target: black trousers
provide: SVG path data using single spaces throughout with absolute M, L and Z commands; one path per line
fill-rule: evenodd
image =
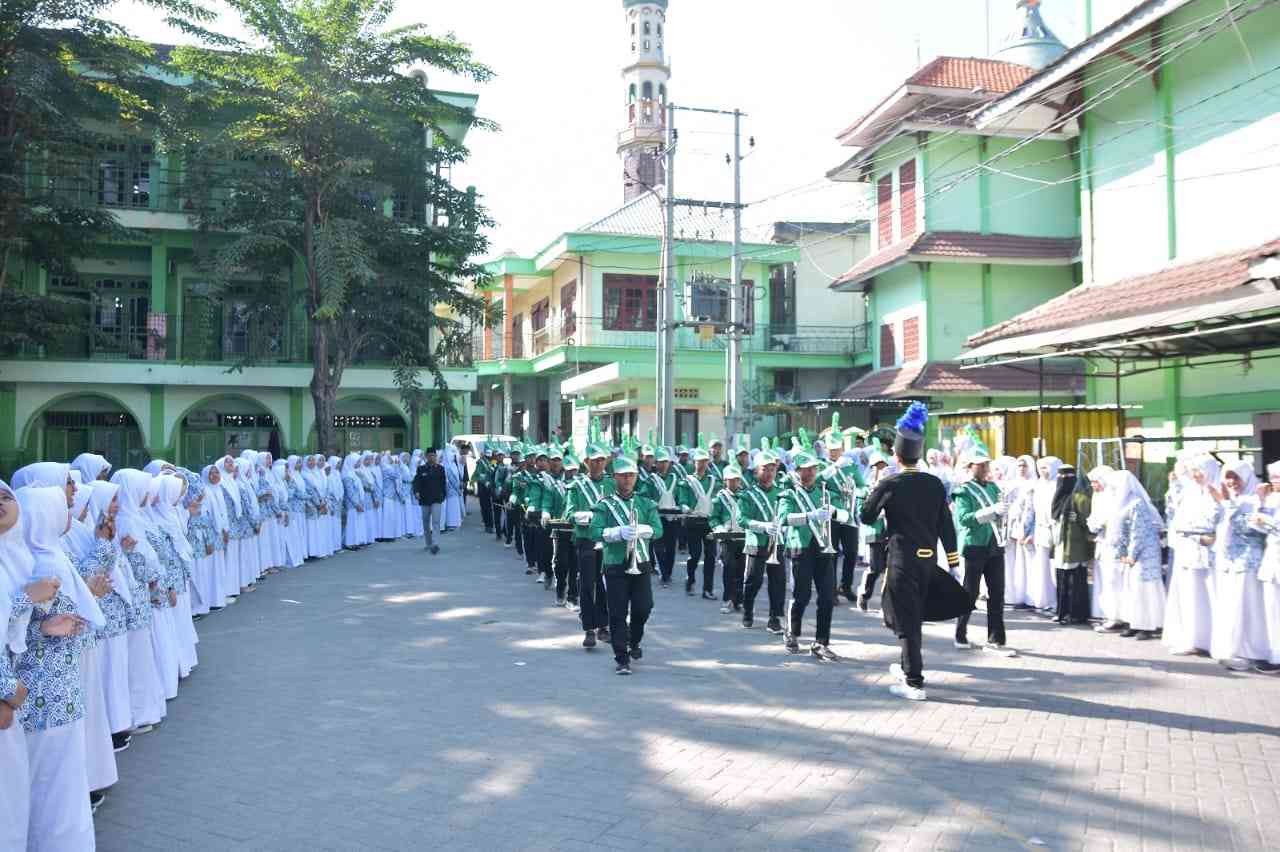
M 836 557 L 840 562 L 839 589 L 851 598 L 855 574 L 859 545 L 858 525 L 832 524 L 834 542 L 838 552 Z
M 671 581 L 676 553 L 676 537 L 675 530 L 680 529 L 680 523 L 676 521 L 668 522 L 664 520 L 664 535 L 660 538 L 651 542 L 653 552 L 658 564 L 659 573 L 663 581 Z
M 1056 572 L 1057 588 L 1057 622 L 1065 624 L 1082 624 L 1088 622 L 1091 612 L 1091 595 L 1088 580 L 1088 564 L 1081 564 L 1076 567 L 1058 568 Z
M 638 575 L 626 574 L 624 565 L 614 565 L 606 567 L 606 584 L 612 648 L 617 662 L 625 663 L 630 661 L 629 648 L 639 647 L 643 638 L 645 625 L 653 607 L 653 599 L 650 575 L 651 567 L 647 562 L 639 566 L 642 573 Z
M 894 553 L 887 555 L 886 613 L 891 613 L 893 628 L 900 642 L 900 663 L 908 686 L 923 687 L 922 635 L 923 616 L 933 568 L 933 557 L 921 558 L 909 553 L 903 553 L 896 547 Z
M 536 538 L 536 559 L 535 563 L 539 574 L 546 578 L 554 577 L 554 567 L 552 563 L 552 546 L 550 532 L 539 523 L 529 523 L 527 530 Z
M 817 591 L 817 606 L 815 640 L 823 645 L 829 642 L 834 603 L 835 575 L 833 555 L 822 553 L 822 547 L 815 539 L 804 549 L 792 553 L 791 566 L 794 588 L 789 612 L 790 635 L 798 638 L 801 634 L 802 619 L 815 587 Z
M 981 582 L 985 578 L 987 589 L 987 642 L 1003 645 L 1007 642 L 1003 618 L 1004 596 L 1004 549 L 993 544 L 987 547 L 967 547 L 963 553 L 964 569 L 964 588 L 969 592 L 971 601 L 976 604 Z M 957 618 L 956 641 L 967 642 L 967 627 L 970 615 Z
M 728 541 L 719 547 L 723 576 L 723 586 L 722 601 L 730 602 L 736 607 L 741 605 L 744 591 L 744 542 Z
M 870 558 L 869 569 L 864 578 L 858 595 L 870 598 L 874 595 L 877 583 L 886 570 L 887 560 L 887 541 L 881 540 L 869 542 L 869 554 Z
M 500 502 L 496 501 L 492 504 L 493 522 L 493 529 L 496 539 L 502 540 L 506 537 L 505 522 L 505 513 Z
M 781 621 L 786 593 L 786 583 L 785 566 L 781 564 L 767 564 L 768 551 L 750 555 L 747 570 L 742 604 L 744 620 L 753 619 L 755 601 L 766 576 L 768 584 L 769 610 L 769 619 Z
M 540 524 L 534 524 L 523 521 L 524 551 L 527 566 L 538 571 L 542 571 L 541 554 L 541 529 Z
M 689 556 L 686 564 L 688 583 L 694 584 L 699 561 L 703 562 L 703 590 L 710 593 L 714 591 L 717 544 L 714 540 L 707 540 L 706 536 L 710 529 L 709 523 L 704 519 L 686 519 L 685 526 Z
M 494 525 L 494 515 L 492 501 L 492 489 L 487 485 L 482 484 L 477 486 L 477 498 L 479 502 L 483 521 L 486 532 L 491 531 Z
M 579 540 L 575 542 L 576 559 L 579 578 L 577 587 L 580 610 L 581 623 L 584 630 L 595 630 L 609 626 L 609 608 L 607 594 L 604 583 L 601 562 L 603 552 L 595 549 L 594 543 L 589 540 Z
M 555 550 L 555 558 L 553 568 L 556 581 L 556 593 L 558 598 L 565 598 L 571 586 L 576 596 L 576 572 L 571 572 L 571 566 L 576 560 L 573 544 L 568 531 L 560 532 L 547 531 L 548 547 Z M 550 544 L 553 538 L 558 539 L 554 546 Z

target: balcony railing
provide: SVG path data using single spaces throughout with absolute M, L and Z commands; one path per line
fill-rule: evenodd
M 651 328 L 630 326 L 617 320 L 607 321 L 601 317 L 575 317 L 568 321 L 554 320 L 538 331 L 525 331 L 520 338 L 513 338 L 512 357 L 537 357 L 561 346 L 581 346 L 652 349 L 656 344 L 656 332 Z M 870 350 L 867 325 L 826 325 L 758 324 L 743 336 L 743 350 L 752 353 L 787 352 L 800 354 L 853 355 Z M 721 351 L 728 347 L 725 334 L 705 335 L 699 328 L 683 327 L 676 330 L 676 349 L 690 351 Z M 489 361 L 502 359 L 503 330 L 493 328 Z M 483 338 L 478 332 L 472 346 L 478 360 L 483 360 Z

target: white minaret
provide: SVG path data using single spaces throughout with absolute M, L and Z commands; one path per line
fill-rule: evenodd
M 667 100 L 670 69 L 665 58 L 666 15 L 668 0 L 623 0 L 626 23 L 628 58 L 622 72 L 626 109 L 626 124 L 618 139 L 618 151 L 624 168 L 624 199 L 629 202 L 649 189 L 662 185 L 665 179 L 662 154 L 658 151 L 665 141 Z
M 994 58 L 1027 66 L 1037 70 L 1049 64 L 1066 52 L 1067 48 L 1045 24 L 1040 10 L 1041 0 L 1017 0 L 1015 6 L 1017 17 L 1016 26 L 1006 41 L 994 54 Z

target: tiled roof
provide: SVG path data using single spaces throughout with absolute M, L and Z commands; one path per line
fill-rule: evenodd
M 921 233 L 899 241 L 864 259 L 833 282 L 831 286 L 859 283 L 904 261 L 919 258 L 966 261 L 993 260 L 1043 261 L 1049 263 L 1064 263 L 1073 260 L 1080 252 L 1080 240 L 1075 238 L 1047 238 L 1005 234 L 984 234 L 955 231 L 934 231 Z
M 871 399 L 955 394 L 975 396 L 992 396 L 1006 394 L 1035 394 L 1041 386 L 1038 373 L 1007 366 L 1000 366 L 963 369 L 953 362 L 937 361 L 869 373 L 847 386 L 838 396 L 849 399 Z M 1043 375 L 1045 393 L 1083 395 L 1085 391 L 1083 374 L 1055 372 Z
M 1092 322 L 1171 308 L 1205 299 L 1248 283 L 1251 279 L 1250 264 L 1257 259 L 1280 253 L 1280 237 L 1248 249 L 1229 252 L 1200 260 L 1171 266 L 1156 272 L 1128 278 L 1109 284 L 1092 284 L 1076 288 L 1029 311 L 979 332 L 967 339 L 967 346 L 971 348 L 993 341 L 1024 334 L 1066 328 L 1088 321 Z
M 1034 68 L 999 60 L 981 58 L 940 56 L 920 69 L 906 80 L 906 84 L 911 85 L 970 90 L 979 89 L 996 94 L 1003 94 L 1011 91 L 1035 73 Z

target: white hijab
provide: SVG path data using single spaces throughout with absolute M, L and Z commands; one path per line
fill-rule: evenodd
M 60 539 L 70 522 L 70 510 L 67 506 L 65 492 L 61 487 L 29 486 L 17 490 L 17 496 L 27 520 L 24 530 L 26 543 L 34 562 L 32 577 L 56 577 L 61 583 L 60 591 L 74 602 L 76 613 L 97 630 L 106 626 L 106 620 L 93 594 L 72 565 L 62 547 Z
M 76 490 L 71 509 L 71 525 L 63 537 L 63 542 L 73 559 L 80 560 L 84 558 L 94 549 L 94 530 L 92 525 L 80 520 L 80 515 L 87 508 L 91 494 L 90 488 L 81 484 Z M 80 474 L 75 471 L 71 471 L 73 479 Z
M 239 492 L 245 499 L 249 507 L 247 514 L 256 527 L 259 518 L 257 493 L 253 481 L 253 465 L 246 459 L 232 459 L 237 472 L 234 482 Z M 242 508 L 245 503 L 240 503 Z
M 112 466 L 103 456 L 90 453 L 82 453 L 73 460 L 70 467 L 80 471 L 86 483 L 98 480 L 104 471 L 109 471 Z
M 302 475 L 305 482 L 317 491 L 318 495 L 323 496 L 327 489 L 322 468 L 320 466 L 323 462 L 323 457 L 315 454 L 310 454 L 303 459 Z M 315 466 L 308 465 L 315 462 Z
M 14 473 L 11 484 L 14 489 L 20 489 L 26 487 L 53 487 L 64 488 L 69 477 L 70 465 L 65 463 L 51 462 L 38 462 L 25 466 Z
M 223 496 L 224 492 L 221 477 L 223 472 L 218 464 L 209 464 L 202 469 L 201 475 L 205 485 L 205 498 L 202 504 L 202 514 L 212 520 L 216 532 L 221 533 L 230 530 L 230 522 L 227 512 L 226 501 Z M 214 471 L 218 472 L 220 478 L 217 484 L 213 483 L 210 478 L 210 474 Z
M 1133 473 L 1126 469 L 1112 471 L 1106 478 L 1106 490 L 1110 493 L 1112 517 L 1116 518 L 1123 517 L 1140 504 L 1146 505 L 1151 517 L 1151 522 L 1160 528 L 1164 528 L 1162 519 L 1146 491 Z M 1107 527 L 1107 540 L 1113 543 L 1118 540 L 1120 523 L 1110 523 Z
M 1091 511 L 1086 525 L 1091 529 L 1097 531 L 1107 527 L 1113 515 L 1114 500 L 1109 484 L 1109 478 L 1116 470 L 1108 465 L 1099 465 L 1088 472 L 1087 477 L 1091 483 L 1099 483 L 1103 485 L 1103 491 L 1094 491 L 1091 495 Z
M 185 491 L 185 482 L 177 475 L 164 475 L 157 478 L 159 499 L 150 512 L 156 520 L 157 526 L 169 536 L 179 557 L 190 566 L 194 564 L 195 554 L 187 536 L 180 508 L 177 505 Z
M 148 492 L 153 477 L 140 471 L 132 469 L 121 469 L 112 476 L 111 482 L 120 486 L 118 497 L 118 510 L 116 518 L 116 542 L 119 546 L 126 536 L 132 537 L 136 542 L 133 552 L 139 554 L 158 575 L 161 571 L 159 557 L 146 537 L 146 533 L 153 525 L 142 504 L 145 497 L 149 503 Z
M 14 599 L 31 582 L 34 563 L 31 553 L 25 543 L 26 509 L 16 502 L 11 510 L 18 513 L 17 523 L 7 532 L 0 536 L 0 636 L 4 636 L 5 642 L 13 653 L 20 654 L 26 650 L 25 640 L 28 618 L 23 618 L 11 624 L 12 607 Z M 17 498 L 16 491 L 0 480 L 0 489 Z
M 337 456 L 331 456 L 326 460 L 330 470 L 326 475 L 328 494 L 333 497 L 341 504 L 344 498 L 345 488 L 342 482 L 341 474 L 338 467 L 340 460 Z
M 1049 469 L 1049 478 L 1037 478 L 1034 487 L 1034 507 L 1037 520 L 1042 525 L 1047 524 L 1052 515 L 1052 502 L 1058 486 L 1057 481 L 1057 476 L 1062 463 L 1059 458 L 1052 456 L 1045 456 L 1034 468 L 1039 476 L 1039 464 L 1047 465 Z
M 89 496 L 90 517 L 95 527 L 107 515 L 111 501 L 120 493 L 120 485 L 105 481 L 95 481 L 86 486 Z M 124 558 L 118 544 L 113 540 L 112 545 L 114 551 L 110 576 L 113 584 L 113 591 L 132 607 L 133 601 L 130 581 L 124 570 Z

